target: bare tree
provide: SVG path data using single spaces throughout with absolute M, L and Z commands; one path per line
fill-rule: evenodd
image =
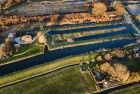
M 12 55 L 13 48 L 12 47 L 12 41 L 8 38 L 6 39 L 4 45 L 5 43 L 5 51 L 7 55 Z
M 102 64 L 101 63 L 100 68 L 101 70 L 107 73 L 118 80 L 123 81 L 121 82 L 125 82 L 127 79 L 128 81 L 128 79 L 130 75 L 130 73 L 126 66 L 125 66 L 121 64 L 116 62 L 116 63 L 111 64 L 107 62 Z
M 107 8 L 107 6 L 103 3 L 99 2 L 97 3 L 93 3 L 92 8 L 93 6 L 93 14 L 96 16 L 100 16 L 98 17 L 103 16 L 104 16 L 105 12 L 106 14 Z
M 116 14 L 119 16 L 124 16 L 125 12 L 125 8 L 123 6 L 120 1 L 115 1 L 113 5 L 115 10 L 116 10 Z

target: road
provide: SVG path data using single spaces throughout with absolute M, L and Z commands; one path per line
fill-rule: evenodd
M 124 21 L 127 23 L 131 24 L 135 30 L 136 30 L 138 34 L 140 34 L 140 30 L 138 29 L 133 21 L 133 19 L 132 19 L 130 14 L 128 14 L 130 13 L 126 11 L 125 16 L 123 17 L 125 17 Z M 126 6 L 124 6 L 126 10 L 127 10 Z
M 116 87 L 104 90 L 100 92 L 94 93 L 97 94 L 108 94 L 112 92 L 113 91 L 126 88 L 132 86 L 136 85 L 140 85 L 140 82 L 135 82 L 131 83 L 123 85 Z M 118 94 L 122 94 L 120 93 L 118 92 Z

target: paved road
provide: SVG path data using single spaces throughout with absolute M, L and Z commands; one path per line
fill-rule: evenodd
M 134 82 L 132 83 L 131 83 L 119 86 L 114 88 L 108 89 L 105 90 L 100 92 L 94 94 L 108 94 L 112 92 L 113 91 L 126 88 L 132 86 L 136 85 L 140 85 L 140 82 Z M 122 94 L 120 93 L 118 92 L 118 94 Z M 134 94 L 134 93 L 133 92 L 133 94 Z
M 133 23 L 133 19 L 132 19 L 130 14 L 129 13 L 129 12 L 126 12 L 125 17 L 124 15 L 125 19 L 124 21 L 127 23 L 131 24 L 135 30 L 136 30 L 139 35 L 140 33 L 140 29 L 139 31 L 138 26 L 137 28 L 134 22 Z M 126 10 L 127 10 L 126 6 L 124 6 Z

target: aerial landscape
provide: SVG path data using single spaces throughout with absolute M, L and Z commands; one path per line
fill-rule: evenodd
M 140 0 L 0 0 L 0 94 L 140 94 Z

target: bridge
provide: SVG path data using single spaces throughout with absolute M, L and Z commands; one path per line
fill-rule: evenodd
M 31 44 L 35 42 L 37 38 L 41 37 L 42 35 L 38 36 L 35 36 L 31 41 L 27 42 L 23 42 L 21 39 L 21 37 L 18 37 L 14 39 L 15 42 L 19 44 L 25 44 L 23 45 L 27 44 Z
M 31 41 L 27 42 L 23 42 L 21 39 L 21 37 L 18 37 L 14 39 L 15 42 L 19 44 L 25 44 L 23 45 L 28 44 L 32 44 L 37 38 L 38 37 L 34 37 Z

